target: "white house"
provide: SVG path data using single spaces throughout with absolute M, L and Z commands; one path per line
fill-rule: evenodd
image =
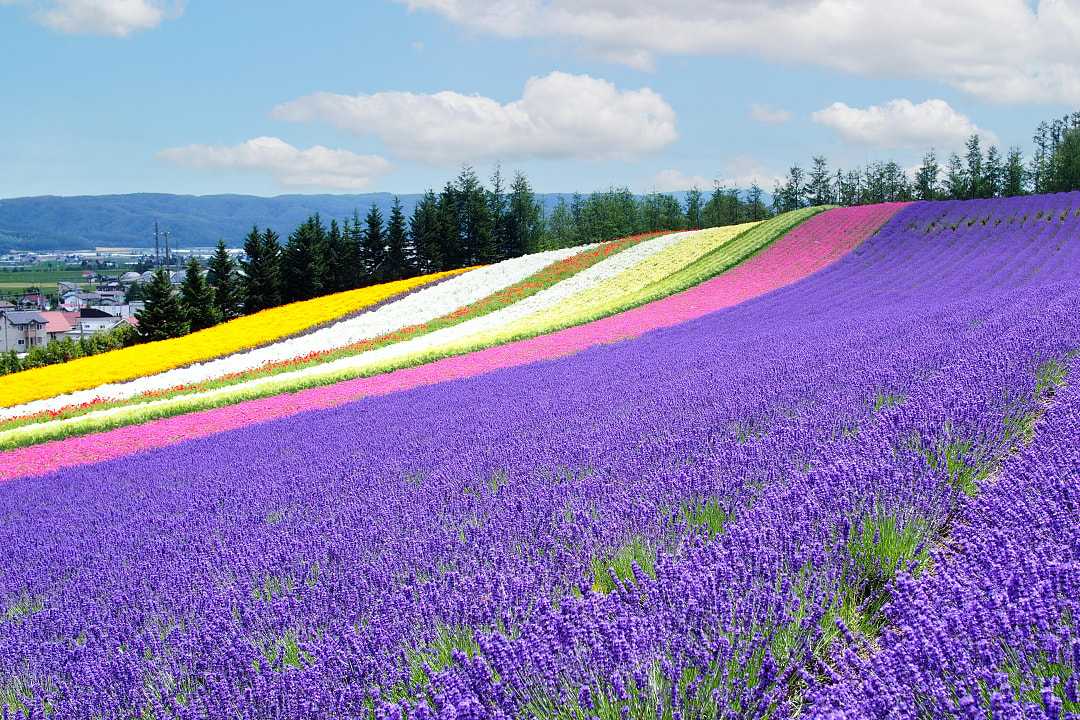
M 5 352 L 14 351 L 21 354 L 27 352 L 33 347 L 47 344 L 49 337 L 45 329 L 48 324 L 48 320 L 40 311 L 6 311 L 0 315 L 0 351 Z
M 126 320 L 121 317 L 98 308 L 84 308 L 79 311 L 79 317 L 75 320 L 73 329 L 67 335 L 77 338 L 113 329 Z

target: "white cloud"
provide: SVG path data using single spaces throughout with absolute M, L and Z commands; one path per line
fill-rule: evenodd
M 755 120 L 764 124 L 777 125 L 785 123 L 791 118 L 791 112 L 780 108 L 776 108 L 763 104 L 755 103 L 751 105 L 750 116 Z
M 700 175 L 688 175 L 677 169 L 665 169 L 657 173 L 653 178 L 647 190 L 656 190 L 661 192 L 684 191 L 695 187 L 699 189 L 711 189 L 713 185 L 713 180 Z
M 508 37 L 565 37 L 590 53 L 639 68 L 650 68 L 656 56 L 679 54 L 744 54 L 776 61 L 806 63 L 868 76 L 911 77 L 938 80 L 981 98 L 1001 102 L 1080 102 L 1080 3 L 1069 0 L 910 0 L 901 11 L 895 3 L 840 0 L 772 0 L 750 3 L 738 0 L 395 0 L 414 10 L 432 11 L 473 30 Z
M 361 190 L 368 188 L 374 180 L 388 173 L 392 168 L 388 161 L 379 156 L 359 155 L 349 151 L 316 146 L 302 150 L 274 137 L 259 137 L 235 146 L 194 145 L 166 149 L 159 153 L 159 158 L 178 165 L 199 169 L 238 170 L 270 173 L 283 187 Z
M 139 31 L 155 28 L 165 20 L 177 17 L 183 12 L 183 1 L 167 2 L 163 0 L 50 0 L 34 13 L 35 19 L 43 25 L 67 34 L 86 34 L 124 37 Z M 22 4 L 21 0 L 9 0 L 3 4 Z
M 894 99 L 882 105 L 872 105 L 865 108 L 851 107 L 840 101 L 811 114 L 813 121 L 833 129 L 846 141 L 881 148 L 924 148 L 931 146 L 950 148 L 959 147 L 971 134 L 978 134 L 987 143 L 997 143 L 995 135 L 980 128 L 967 117 L 954 109 L 944 100 L 932 99 L 916 104 L 907 99 Z
M 669 104 L 652 89 L 620 90 L 610 82 L 588 76 L 554 72 L 546 76 L 529 78 L 520 99 L 505 104 L 484 96 L 445 91 L 432 94 L 389 92 L 352 96 L 321 92 L 279 105 L 273 112 L 275 117 L 298 122 L 321 121 L 359 135 L 376 135 L 399 156 L 436 164 L 449 164 L 466 161 L 532 158 L 629 158 L 660 150 L 677 139 L 676 114 Z
M 721 186 L 745 189 L 756 183 L 768 192 L 779 181 L 783 180 L 783 174 L 765 167 L 759 160 L 749 156 L 738 156 L 723 165 L 721 176 L 718 181 Z
M 711 177 L 703 175 L 686 173 L 677 169 L 665 169 L 658 172 L 644 189 L 646 191 L 656 190 L 662 192 L 667 192 L 687 190 L 693 187 L 708 191 L 717 186 L 730 188 L 747 189 L 755 183 L 766 190 L 771 190 L 775 183 L 783 179 L 782 175 L 766 168 L 757 159 L 747 156 L 738 156 L 724 163 L 719 173 Z

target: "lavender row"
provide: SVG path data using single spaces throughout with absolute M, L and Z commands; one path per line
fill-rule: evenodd
M 894 596 L 885 610 L 891 627 L 881 640 L 882 651 L 864 657 L 855 652 L 843 654 L 839 683 L 819 689 L 815 703 L 816 717 L 857 718 L 883 717 L 1040 718 L 1076 717 L 1080 712 L 1080 559 L 1080 386 L 1076 382 L 1077 362 L 1072 361 L 1071 385 L 1055 391 L 1064 376 L 1044 378 L 1047 399 L 1054 402 L 1035 429 L 1037 440 L 1006 462 L 1002 471 L 956 518 L 955 542 L 933 552 L 934 573 L 920 580 L 902 572 Z
M 629 712 L 632 708 L 752 717 L 785 712 L 837 670 L 822 646 L 845 646 L 826 625 L 838 595 L 861 570 L 853 549 L 873 521 L 927 533 L 946 524 L 968 497 L 955 472 L 1002 453 L 1004 420 L 1033 410 L 1036 369 L 1080 345 L 1080 292 L 1075 234 L 1061 228 L 1054 242 L 1029 243 L 994 232 L 927 235 L 901 229 L 925 209 L 914 205 L 849 257 L 802 283 L 686 325 L 564 359 L 305 415 L 134 457 L 0 487 L 0 594 L 8 610 L 0 628 L 0 701 L 62 717 L 320 717 L 392 712 L 488 715 Z M 648 569 L 607 582 L 603 567 L 628 549 Z M 726 680 L 688 689 L 690 668 Z M 674 702 L 655 695 L 673 677 Z

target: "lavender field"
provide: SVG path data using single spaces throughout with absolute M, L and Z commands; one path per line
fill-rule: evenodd
M 1080 193 L 989 200 L 910 204 L 848 256 L 799 282 L 703 318 L 566 357 L 359 401 L 49 475 L 0 483 L 0 703 L 5 718 L 537 718 L 590 720 L 722 718 L 1080 718 L 1080 284 Z

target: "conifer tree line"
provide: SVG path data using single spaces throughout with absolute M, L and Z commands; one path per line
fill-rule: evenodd
M 237 264 L 221 241 L 204 274 L 196 260 L 189 261 L 184 282 L 177 294 L 162 270 L 144 290 L 147 307 L 139 316 L 139 340 L 152 340 L 177 336 L 249 313 L 326 294 L 425 274 L 495 262 L 528 253 L 603 241 L 649 231 L 715 227 L 765 219 L 771 215 L 813 205 L 860 205 L 894 201 L 985 198 L 1080 189 L 1080 116 L 1080 111 L 1039 125 L 1034 136 L 1034 154 L 1028 163 L 1017 146 L 1003 153 L 993 145 L 984 149 L 978 135 L 971 135 L 963 148 L 942 161 L 931 148 L 911 177 L 896 161 L 883 161 L 847 170 L 831 170 L 825 157 L 815 155 L 808 170 L 796 163 L 775 187 L 771 205 L 765 203 L 763 190 L 755 183 L 746 192 L 718 185 L 708 195 L 693 187 L 681 201 L 673 195 L 655 192 L 640 197 L 625 187 L 561 198 L 547 214 L 525 175 L 517 172 L 508 185 L 497 167 L 487 186 L 468 165 L 439 191 L 427 190 L 408 217 L 396 198 L 387 218 L 376 206 L 341 221 L 313 215 L 283 239 L 273 229 L 254 227 L 244 240 L 244 259 Z
M 284 238 L 272 229 L 253 227 L 243 241 L 243 261 L 235 261 L 221 240 L 204 273 L 195 258 L 189 261 L 179 292 L 174 292 L 167 273 L 160 269 L 143 291 L 147 307 L 139 316 L 139 339 L 147 341 L 179 336 L 233 318 L 291 302 L 419 275 L 495 262 L 533 252 L 582 245 L 650 231 L 713 227 L 763 219 L 772 216 L 761 188 L 754 184 L 746 193 L 718 186 L 707 197 L 698 189 L 689 190 L 682 203 L 673 195 L 659 193 L 637 196 L 625 187 L 561 199 L 548 215 L 524 174 L 516 173 L 508 186 L 498 167 L 486 187 L 468 165 L 439 191 L 427 190 L 408 217 L 397 198 L 386 218 L 377 206 L 339 222 L 314 214 Z
M 791 167 L 784 181 L 777 184 L 773 194 L 773 211 L 780 212 L 815 205 L 833 204 L 847 206 L 895 201 L 991 198 L 1066 191 L 1080 189 L 1080 111 L 1039 125 L 1033 138 L 1034 150 L 1032 158 L 1026 163 L 1020 147 L 1013 147 L 1003 154 L 994 144 L 984 149 L 978 135 L 973 134 L 967 139 L 963 152 L 954 152 L 942 160 L 932 148 L 925 153 L 919 166 L 911 177 L 894 161 L 877 162 L 847 171 L 830 169 L 825 157 L 813 156 L 809 170 L 796 163 Z

